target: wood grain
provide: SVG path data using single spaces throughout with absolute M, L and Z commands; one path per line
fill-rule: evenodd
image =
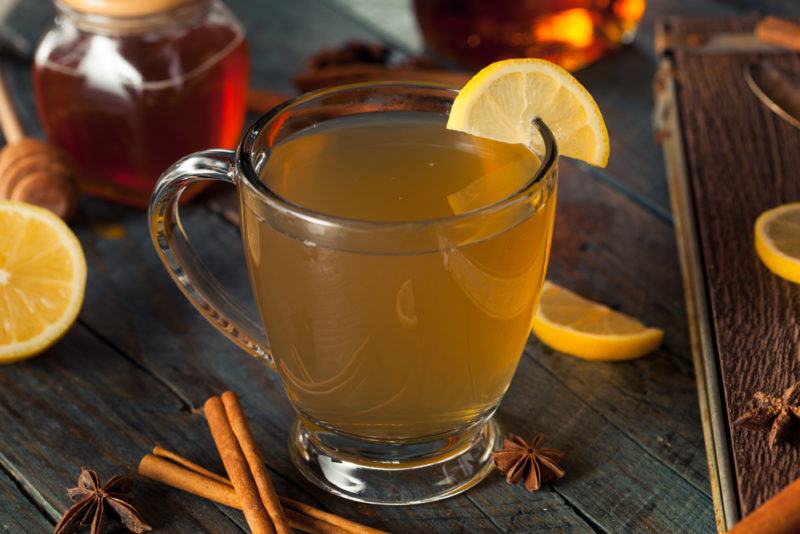
M 48 532 L 53 526 L 46 517 L 22 491 L 15 481 L 10 478 L 7 472 L 0 472 L 0 519 L 3 530 L 15 532 Z
M 698 488 L 708 492 L 705 458 L 699 445 L 702 439 L 696 404 L 695 384 L 691 366 L 680 275 L 671 227 L 631 201 L 627 196 L 591 180 L 566 160 L 561 161 L 559 200 L 552 255 L 548 276 L 584 295 L 639 318 L 647 324 L 663 328 L 667 333 L 661 351 L 642 359 L 620 364 L 591 364 L 545 351 L 537 360 L 580 396 L 596 406 L 602 406 L 602 413 L 660 459 L 677 469 Z
M 176 448 L 191 450 L 197 447 L 213 447 L 201 417 L 191 412 L 168 388 L 147 372 L 106 345 L 84 327 L 77 325 L 53 349 L 36 359 L 4 368 L 0 376 L 0 418 L 4 423 L 4 431 L 0 437 L 4 470 L 14 471 L 39 493 L 46 506 L 60 514 L 71 505 L 65 489 L 74 486 L 81 466 L 95 468 L 104 480 L 113 475 L 134 472 L 137 460 L 157 441 L 173 443 Z M 224 531 L 230 529 L 231 520 L 214 505 L 163 488 L 137 477 L 133 495 L 147 521 L 163 532 L 184 532 L 204 529 Z M 41 532 L 51 529 L 29 529 L 20 532 Z M 3 516 L 3 522 L 13 521 L 11 517 Z
M 800 166 L 800 133 L 763 107 L 749 91 L 741 74 L 747 62 L 757 58 L 739 54 L 698 55 L 684 49 L 675 53 L 677 91 L 691 186 L 693 192 L 717 351 L 719 355 L 729 419 L 734 418 L 749 408 L 754 391 L 779 392 L 800 377 L 800 286 L 780 279 L 770 273 L 756 257 L 753 246 L 752 229 L 756 217 L 766 209 L 800 198 L 800 181 L 795 174 Z M 794 479 L 800 471 L 800 454 L 796 446 L 784 445 L 775 450 L 769 449 L 765 435 L 731 425 L 732 446 L 742 514 L 748 513 Z M 800 57 L 787 53 L 770 55 L 771 62 L 800 73 Z M 678 34 L 705 32 L 706 21 L 676 20 L 674 26 Z M 752 28 L 752 21 L 714 21 L 714 27 L 728 30 Z

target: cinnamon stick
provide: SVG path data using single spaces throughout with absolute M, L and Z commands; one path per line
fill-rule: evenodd
M 208 477 L 164 458 L 151 454 L 146 454 L 140 461 L 138 468 L 138 473 L 143 476 L 167 485 L 233 508 L 242 509 L 239 498 L 233 486 Z
M 145 455 L 140 462 L 138 469 L 139 474 L 167 485 L 233 508 L 241 509 L 239 499 L 230 481 L 172 452 L 159 448 L 159 455 L 151 454 Z M 307 532 L 327 534 L 386 534 L 379 530 L 368 527 L 288 498 L 280 497 L 290 524 L 293 528 Z M 214 476 L 209 478 L 205 473 L 210 473 Z
M 732 534 L 792 534 L 800 532 L 800 478 L 798 478 L 739 522 L 728 532 Z
M 230 481 L 224 477 L 204 468 L 173 452 L 156 445 L 152 450 L 152 454 L 183 466 L 190 470 L 229 486 L 231 485 Z
M 253 534 L 274 534 L 276 530 L 262 500 L 247 461 L 229 421 L 225 408 L 220 397 L 214 396 L 207 400 L 204 406 L 204 412 L 213 438 L 223 463 L 238 497 L 246 520 Z
M 231 391 L 227 391 L 222 394 L 221 398 L 228 420 L 245 458 L 256 485 L 261 500 L 274 524 L 277 534 L 292 534 L 284 511 L 271 480 L 266 471 L 265 466 L 257 447 L 237 395 Z
M 783 47 L 795 51 L 800 51 L 800 24 L 792 21 L 772 16 L 767 16 L 758 23 L 755 28 L 755 35 L 758 40 Z
M 306 504 L 289 498 L 281 497 L 281 501 L 288 512 L 292 511 L 320 523 L 326 524 L 345 532 L 357 534 L 388 534 L 381 530 L 372 528 L 346 519 L 334 514 L 317 509 Z

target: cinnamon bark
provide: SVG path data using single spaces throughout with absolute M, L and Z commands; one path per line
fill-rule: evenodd
M 159 448 L 159 455 L 147 454 L 141 459 L 138 470 L 139 474 L 167 485 L 233 508 L 241 509 L 239 498 L 228 480 L 172 452 Z M 291 526 L 301 531 L 325 534 L 385 534 L 384 531 L 371 528 L 291 499 L 279 497 Z M 211 473 L 214 477 L 209 477 L 206 473 Z
M 276 530 L 259 495 L 258 489 L 244 454 L 228 419 L 225 408 L 220 397 L 214 396 L 207 400 L 204 406 L 205 415 L 213 438 L 223 463 L 238 497 L 246 520 L 253 534 L 274 534 Z
M 744 518 L 729 531 L 730 534 L 792 534 L 800 532 L 800 477 Z
M 795 51 L 800 51 L 800 24 L 784 19 L 772 16 L 767 16 L 756 25 L 755 30 L 755 34 L 756 38 L 764 42 L 777 45 Z
M 228 420 L 246 460 L 258 491 L 262 503 L 270 517 L 278 534 L 292 534 L 284 511 L 257 447 L 237 395 L 231 391 L 227 391 L 222 394 L 221 398 Z

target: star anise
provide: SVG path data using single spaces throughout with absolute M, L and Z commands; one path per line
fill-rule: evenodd
M 742 415 L 734 421 L 734 425 L 740 425 L 746 428 L 759 430 L 769 428 L 769 447 L 775 447 L 777 443 L 789 437 L 791 431 L 800 415 L 800 381 L 785 390 L 783 394 L 779 397 L 772 396 L 760 391 L 755 393 L 753 397 L 757 404 L 756 408 Z
M 562 452 L 551 448 L 538 448 L 544 436 L 540 434 L 536 436 L 528 443 L 519 436 L 509 433 L 503 444 L 503 449 L 492 453 L 493 459 L 495 464 L 502 473 L 506 475 L 506 479 L 509 484 L 516 484 L 520 479 L 524 479 L 524 485 L 528 491 L 536 491 L 540 489 L 542 484 L 555 481 L 564 476 L 565 472 L 558 464 L 564 456 Z
M 82 468 L 77 483 L 77 487 L 68 489 L 68 495 L 75 503 L 63 516 L 55 528 L 53 534 L 67 534 L 78 531 L 82 526 L 88 526 L 91 519 L 91 534 L 99 534 L 103 532 L 105 521 L 105 506 L 109 507 L 116 512 L 122 523 L 129 531 L 139 534 L 152 529 L 139 515 L 131 503 L 123 498 L 123 494 L 129 493 L 132 488 L 132 482 L 130 478 L 123 476 L 116 476 L 110 479 L 105 485 L 101 485 L 100 479 L 94 470 Z

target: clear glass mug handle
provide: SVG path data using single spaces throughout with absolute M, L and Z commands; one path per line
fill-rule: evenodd
M 196 153 L 186 157 L 173 164 L 160 178 L 152 195 L 148 214 L 151 238 L 158 254 L 172 278 L 184 294 L 205 318 L 236 344 L 252 355 L 266 360 L 271 365 L 275 365 L 262 327 L 250 318 L 242 307 L 231 298 L 194 251 L 185 232 L 179 216 L 179 198 L 188 185 L 199 181 L 212 180 L 235 184 L 234 176 L 236 155 L 234 151 L 215 149 Z

